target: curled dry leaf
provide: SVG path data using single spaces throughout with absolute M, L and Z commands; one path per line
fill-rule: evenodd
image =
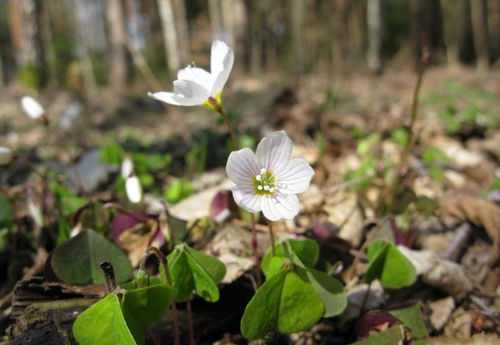
M 451 315 L 455 308 L 455 300 L 451 297 L 447 297 L 442 299 L 436 300 L 429 304 L 431 310 L 430 321 L 434 329 L 440 331 L 446 324 L 450 318 Z
M 483 227 L 497 248 L 500 248 L 500 207 L 490 201 L 474 196 L 457 194 L 459 195 L 450 195 L 440 200 L 440 208 L 441 212 L 444 217 L 451 217 L 461 221 L 468 221 L 479 227 Z
M 417 251 L 409 249 L 403 246 L 398 246 L 398 248 L 403 255 L 414 265 L 418 275 L 421 275 L 422 281 L 431 286 L 441 289 L 456 298 L 462 298 L 472 289 L 472 285 L 468 278 L 465 275 L 461 266 L 453 262 L 443 259 L 436 254 L 429 251 Z

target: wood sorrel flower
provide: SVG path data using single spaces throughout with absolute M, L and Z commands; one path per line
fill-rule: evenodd
M 14 154 L 12 150 L 12 149 L 9 148 L 4 146 L 0 146 L 0 165 L 4 165 L 10 163 L 14 158 Z
M 35 120 L 38 120 L 44 116 L 45 112 L 44 108 L 41 106 L 39 102 L 32 97 L 28 96 L 24 96 L 21 100 L 21 105 L 26 115 Z
M 219 111 L 221 107 L 221 92 L 228 78 L 233 66 L 234 56 L 232 49 L 225 43 L 221 41 L 214 41 L 211 48 L 211 69 L 210 73 L 203 69 L 195 66 L 194 63 L 178 71 L 177 78 L 173 83 L 173 92 L 162 92 L 148 93 L 149 96 L 161 101 L 174 105 L 187 106 L 203 105 L 213 110 Z
M 292 148 L 292 142 L 284 130 L 272 133 L 261 140 L 255 154 L 248 147 L 231 153 L 227 161 L 226 170 L 229 177 L 236 185 L 232 189 L 234 201 L 242 208 L 252 213 L 262 211 L 265 217 L 272 221 L 293 219 L 299 211 L 299 202 L 296 194 L 306 191 L 315 172 L 304 158 L 291 158 Z
M 142 186 L 141 186 L 139 178 L 135 175 L 131 175 L 125 179 L 125 188 L 127 197 L 131 203 L 139 203 L 142 199 L 143 195 Z

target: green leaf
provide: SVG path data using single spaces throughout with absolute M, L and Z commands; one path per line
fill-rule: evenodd
M 400 320 L 406 325 L 411 328 L 412 332 L 412 336 L 415 345 L 423 345 L 427 343 L 428 332 L 423 319 L 421 311 L 422 307 L 420 303 L 416 303 L 406 308 L 400 309 L 387 310 L 389 313 L 396 317 Z
M 288 258 L 297 265 L 308 267 L 314 267 L 319 259 L 319 247 L 316 241 L 309 239 L 297 240 L 287 239 L 277 244 L 275 248 L 275 257 Z M 272 267 L 270 267 L 272 255 L 272 248 L 269 248 L 262 260 L 261 267 L 265 275 L 269 277 L 271 273 L 276 272 L 277 265 L 277 261 L 275 260 Z
M 305 281 L 294 271 L 290 269 L 285 269 L 274 275 L 261 286 L 247 306 L 241 321 L 241 330 L 244 337 L 250 340 L 258 339 L 264 337 L 268 332 L 277 331 L 284 333 L 292 333 L 304 330 L 309 328 L 317 322 L 323 315 L 325 310 L 322 301 L 320 297 L 309 283 Z
M 122 299 L 121 304 L 122 310 L 127 324 L 137 343 L 138 344 L 144 344 L 144 331 L 163 315 L 169 308 L 171 302 L 172 292 L 170 288 L 156 277 L 152 277 L 152 284 L 145 287 L 135 288 L 127 290 Z
M 217 259 L 213 257 L 200 252 L 183 244 L 177 246 L 172 253 L 168 256 L 169 268 L 173 283 L 174 294 L 176 301 L 183 301 L 187 300 L 193 291 L 207 301 L 212 302 L 216 302 L 219 298 L 219 291 L 217 285 L 224 277 L 226 273 L 225 265 Z
M 54 193 L 58 201 L 58 208 L 60 209 L 63 216 L 71 216 L 79 210 L 90 201 L 86 198 L 78 196 L 62 186 L 58 184 L 54 188 Z
M 188 181 L 184 179 L 178 179 L 176 182 L 169 186 L 169 188 L 167 189 L 165 197 L 168 202 L 174 204 L 188 197 L 194 193 L 194 188 L 192 184 Z
M 96 202 L 91 204 L 82 211 L 79 219 L 83 229 L 93 229 L 104 234 L 108 229 L 111 221 L 112 213 L 110 209 L 104 207 L 102 203 Z
M 13 209 L 11 204 L 8 198 L 6 197 L 0 197 L 0 223 L 2 223 L 11 220 L 13 215 Z
M 102 236 L 91 230 L 86 230 L 61 245 L 55 249 L 52 255 L 51 263 L 53 271 L 61 280 L 72 285 L 81 285 L 100 284 L 104 282 L 103 274 L 99 266 L 102 262 L 107 261 L 113 265 L 117 283 L 121 283 L 129 280 L 132 272 L 132 268 L 129 260 L 122 250 Z
M 74 323 L 72 329 L 74 337 L 80 345 L 114 345 L 118 344 L 123 345 L 136 345 L 134 338 L 128 328 L 122 312 L 120 302 L 118 296 L 113 293 L 102 299 L 80 314 Z
M 102 163 L 109 164 L 121 164 L 121 163 L 125 156 L 125 153 L 121 146 L 116 143 L 117 142 L 111 141 L 105 146 L 101 148 L 99 154 L 99 158 Z
M 71 230 L 71 226 L 64 218 L 60 218 L 58 222 L 58 228 L 57 245 L 60 245 L 67 241 L 70 237 Z
M 368 252 L 369 267 L 365 276 L 365 281 L 369 283 L 378 278 L 383 286 L 390 288 L 399 288 L 411 285 L 415 282 L 417 275 L 414 267 L 410 261 L 392 244 L 383 240 L 376 240 L 369 245 Z
M 359 141 L 357 149 L 358 154 L 362 156 L 367 155 L 372 147 L 376 144 L 381 141 L 381 135 L 377 133 L 374 133 Z
M 356 342 L 350 345 L 400 345 L 404 339 L 406 339 L 404 327 L 401 325 L 396 325 L 383 332 L 372 332 L 369 338 Z
M 297 267 L 298 274 L 305 280 L 309 281 L 314 289 L 320 296 L 324 305 L 325 309 L 324 317 L 330 317 L 341 314 L 347 306 L 347 296 L 344 288 L 338 280 L 323 272 L 311 268 L 303 269 Z

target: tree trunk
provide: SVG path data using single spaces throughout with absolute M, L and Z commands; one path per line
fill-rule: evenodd
M 179 56 L 181 63 L 186 63 L 189 58 L 190 45 L 186 10 L 184 0 L 172 0 L 173 8 L 176 21 L 176 29 L 178 40 L 178 44 Z
M 367 17 L 368 39 L 368 51 L 367 55 L 368 65 L 372 73 L 376 74 L 380 74 L 382 70 L 381 50 L 382 36 L 382 0 L 368 0 L 367 7 Z
M 128 67 L 127 69 L 126 33 L 123 26 L 125 22 L 123 8 L 120 0 L 108 0 L 106 11 L 106 15 L 109 27 L 110 34 L 111 54 L 111 60 L 110 83 L 113 88 L 114 89 L 119 92 L 123 90 L 128 78 L 127 77 Z
M 160 18 L 166 52 L 166 57 L 168 69 L 170 74 L 173 75 L 176 71 L 180 69 L 181 64 L 181 60 L 180 53 L 178 48 L 179 44 L 179 39 L 178 34 L 176 29 L 176 25 L 174 11 L 171 0 L 158 0 L 158 5 Z
M 263 44 L 262 29 L 263 17 L 261 0 L 253 0 L 249 6 L 251 6 L 251 19 L 250 26 L 251 30 L 250 51 L 250 69 L 253 74 L 257 74 L 261 73 L 262 69 L 262 50 Z
M 292 32 L 292 42 L 294 62 L 294 69 L 295 75 L 298 79 L 303 74 L 304 70 L 305 58 L 304 53 L 304 32 L 305 28 L 304 24 L 305 20 L 305 14 L 306 4 L 305 0 L 293 0 L 291 4 L 290 15 L 290 20 Z
M 487 5 L 486 0 L 473 0 L 471 3 L 471 8 L 472 22 L 474 41 L 474 46 L 476 54 L 476 64 L 478 71 L 483 72 L 488 70 L 490 58 L 489 57 L 489 49 L 488 28 Z
M 460 29 L 464 21 L 463 17 L 464 13 L 463 10 L 464 4 L 464 0 L 441 0 L 441 4 L 443 11 L 443 27 L 446 50 L 447 61 L 450 66 L 456 66 L 459 62 L 459 55 Z

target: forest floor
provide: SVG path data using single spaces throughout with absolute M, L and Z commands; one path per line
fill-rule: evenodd
M 280 222 L 274 226 L 278 236 L 317 239 L 321 248 L 321 261 L 346 288 L 350 304 L 342 315 L 322 320 L 310 330 L 287 337 L 274 335 L 269 341 L 276 344 L 349 344 L 356 341 L 356 326 L 365 310 L 383 310 L 413 299 L 420 302 L 430 344 L 498 344 L 500 327 L 500 71 L 494 70 L 482 76 L 470 69 L 429 68 L 425 73 L 414 131 L 414 144 L 403 168 L 397 196 L 390 200 L 384 197 L 391 186 L 391 174 L 399 164 L 407 138 L 416 74 L 410 71 L 389 70 L 379 78 L 359 74 L 330 80 L 310 76 L 292 83 L 279 76 L 239 79 L 235 75 L 224 91 L 224 107 L 250 147 L 271 130 L 285 129 L 294 142 L 294 155 L 306 158 L 316 171 L 310 188 L 300 196 L 301 211 L 294 221 Z M 11 215 L 0 212 L 0 333 L 16 344 L 53 344 L 39 339 L 68 330 L 75 316 L 40 309 L 37 303 L 77 298 L 95 298 L 103 293 L 102 287 L 80 288 L 52 282 L 44 263 L 60 239 L 59 210 L 52 210 L 42 179 L 53 170 L 58 177 L 54 179 L 71 193 L 86 200 L 118 203 L 125 209 L 158 214 L 162 197 L 170 201 L 170 214 L 186 223 L 190 230 L 182 236 L 196 248 L 218 257 L 229 269 L 221 288 L 221 300 L 214 305 L 195 298 L 193 307 L 198 344 L 246 343 L 239 333 L 239 320 L 252 292 L 253 258 L 249 223 L 242 218 L 229 198 L 227 209 L 214 208 L 213 200 L 230 187 L 224 169 L 229 137 L 217 114 L 204 108 L 165 107 L 146 96 L 147 88 L 139 85 L 118 98 L 111 90 L 100 90 L 86 104 L 67 91 L 43 93 L 38 99 L 46 109 L 51 124 L 43 126 L 24 116 L 19 101 L 25 90 L 13 85 L 0 93 L 0 144 L 16 149 L 24 159 L 0 168 L 0 184 L 15 205 Z M 403 249 L 420 276 L 415 285 L 395 291 L 373 283 L 369 293 L 362 279 L 367 270 L 366 243 L 380 236 L 411 249 Z M 128 204 L 117 178 L 119 167 L 98 162 L 89 158 L 95 148 L 140 154 L 147 162 L 170 154 L 169 168 L 159 169 L 152 164 L 140 172 L 146 195 L 140 208 Z M 152 238 L 150 233 L 132 238 L 124 248 L 135 266 Z M 170 331 L 163 319 L 151 328 L 147 344 L 171 343 Z M 266 224 L 262 219 L 258 225 L 260 252 L 269 246 Z M 45 215 L 38 226 L 28 203 L 41 204 Z M 171 191 L 180 180 L 186 180 L 190 186 Z M 222 222 L 214 221 L 224 211 L 229 211 Z M 75 342 L 68 334 L 60 344 Z M 185 318 L 185 304 L 180 304 L 181 318 Z M 74 214 L 64 214 L 71 223 Z M 109 219 L 104 228 L 112 226 Z

